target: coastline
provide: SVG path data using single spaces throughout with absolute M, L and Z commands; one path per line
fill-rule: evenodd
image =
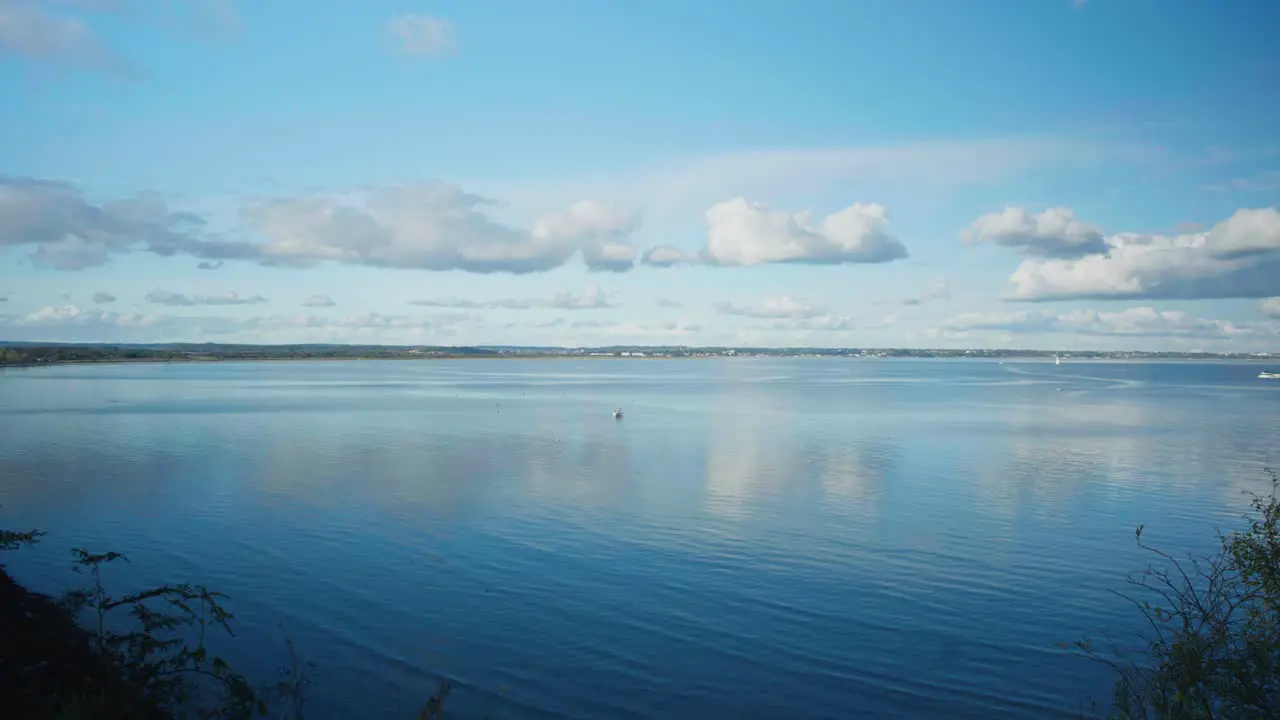
M 496 346 L 269 345 L 167 344 L 150 345 L 70 344 L 21 344 L 0 342 L 0 368 L 28 368 L 61 365 L 111 364 L 395 360 L 411 361 L 516 359 L 521 360 L 551 360 L 758 359 L 765 358 L 875 360 L 883 359 L 1007 361 L 1039 363 L 1060 360 L 1065 364 L 1101 362 L 1211 362 L 1258 364 L 1280 363 L 1280 354 L 1267 354 L 1125 351 L 988 349 L 687 347 L 683 346 L 611 346 L 583 348 Z
M 697 361 L 741 359 L 835 359 L 892 361 L 897 360 L 938 361 L 971 361 L 1052 364 L 1052 358 L 1037 356 L 985 357 L 908 355 L 882 356 L 824 355 L 815 354 L 661 355 L 627 356 L 613 355 L 523 354 L 404 356 L 285 357 L 161 358 L 112 358 L 13 363 L 0 363 L 0 371 L 73 366 L 106 365 L 226 364 L 230 363 L 337 362 L 390 361 L 421 362 L 458 360 L 477 361 L 510 360 L 528 361 L 535 360 L 646 361 L 666 360 Z M 1211 356 L 1207 357 L 1088 357 L 1072 358 L 1070 365 L 1149 363 L 1225 363 L 1257 366 L 1265 369 L 1280 362 L 1274 358 Z

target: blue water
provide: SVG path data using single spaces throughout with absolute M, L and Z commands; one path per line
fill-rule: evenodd
M 0 371 L 0 525 L 45 528 L 45 541 L 4 560 L 22 582 L 51 593 L 70 587 L 69 547 L 124 551 L 132 559 L 109 576 L 120 591 L 155 582 L 197 581 L 230 594 L 238 637 L 224 646 L 232 663 L 259 681 L 272 681 L 286 659 L 281 622 L 312 669 L 308 718 L 410 717 L 443 676 L 457 683 L 447 707 L 461 717 L 1067 718 L 1110 691 L 1107 671 L 1058 649 L 1059 642 L 1137 627 L 1131 610 L 1110 592 L 1145 561 L 1131 541 L 1137 523 L 1152 542 L 1176 549 L 1210 549 L 1215 525 L 1230 526 L 1246 507 L 1241 492 L 1264 488 L 1264 466 L 1280 466 L 1280 383 L 1260 381 L 1252 364 L 987 362 L 822 359 L 480 360 L 74 366 Z

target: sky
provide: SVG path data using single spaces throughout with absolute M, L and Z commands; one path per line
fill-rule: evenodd
M 0 341 L 334 343 L 433 345 L 671 345 L 1280 351 L 1280 43 L 1280 4 L 1271 0 L 699 0 L 308 0 L 0 0 Z

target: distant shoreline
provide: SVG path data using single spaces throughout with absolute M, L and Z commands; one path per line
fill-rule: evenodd
M 904 360 L 982 360 L 990 362 L 1049 362 L 1060 356 L 1064 364 L 1138 362 L 1220 362 L 1253 364 L 1280 363 L 1280 357 L 1274 356 L 1118 352 L 1111 353 L 1081 352 L 1068 354 L 1039 351 L 984 351 L 980 354 L 968 354 L 964 351 L 852 350 L 818 349 L 765 350 L 695 349 L 642 349 L 551 352 L 526 351 L 476 352 L 417 351 L 388 348 L 388 354 L 320 355 L 316 354 L 278 355 L 256 355 L 248 348 L 222 355 L 198 354 L 190 351 L 126 350 L 117 347 L 71 346 L 0 346 L 0 370 L 76 365 L 167 364 L 289 362 L 483 360 L 679 360 L 790 358 L 795 359 Z M 21 350 L 25 357 L 17 361 L 5 359 L 3 352 Z M 135 357 L 122 357 L 116 353 L 142 353 Z

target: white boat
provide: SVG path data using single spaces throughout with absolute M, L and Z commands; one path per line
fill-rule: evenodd
M 1280 379 L 1280 373 L 1275 372 L 1266 370 L 1259 373 L 1258 378 L 1263 379 Z
M 1060 357 L 1055 355 L 1055 365 L 1059 365 L 1061 364 Z
M 613 417 L 616 419 L 621 419 L 623 416 L 623 412 L 621 408 L 613 409 Z

